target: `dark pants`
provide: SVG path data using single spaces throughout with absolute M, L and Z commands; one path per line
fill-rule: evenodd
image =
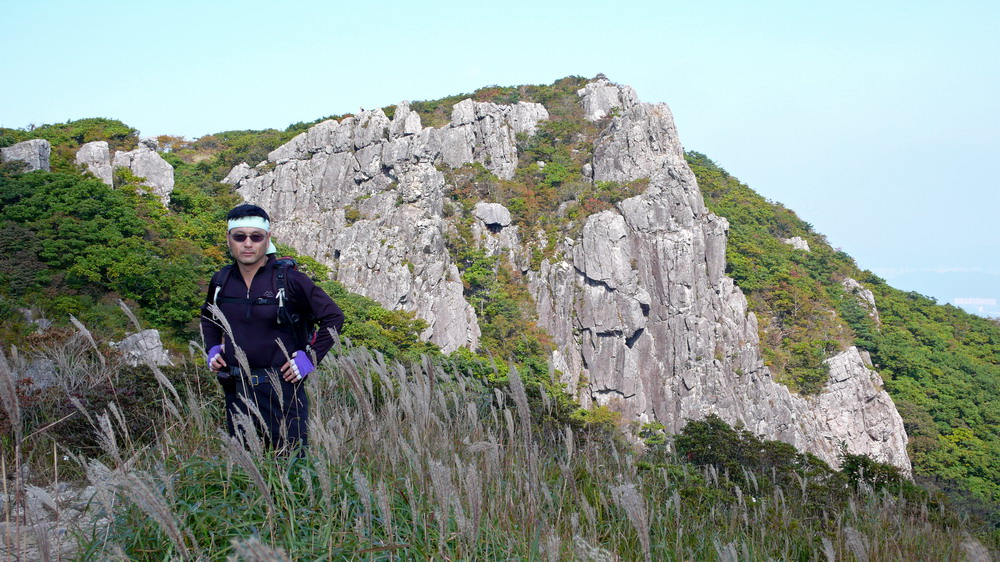
M 287 452 L 308 446 L 307 435 L 309 405 L 304 386 L 301 382 L 295 384 L 289 383 L 280 378 L 280 374 L 276 375 L 280 385 L 280 390 L 273 386 L 272 380 L 261 370 L 253 369 L 254 376 L 237 375 L 224 380 L 220 379 L 225 393 L 227 429 L 230 436 L 243 438 L 237 423 L 240 419 L 244 425 L 248 416 L 257 434 L 267 448 L 283 452 Z M 260 418 L 247 406 L 247 402 L 254 405 L 259 412 Z

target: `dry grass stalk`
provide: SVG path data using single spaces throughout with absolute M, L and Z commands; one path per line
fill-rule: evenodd
M 38 500 L 43 506 L 48 508 L 54 513 L 58 514 L 59 512 L 58 504 L 55 498 L 45 489 L 32 485 L 27 485 L 25 489 L 26 493 L 31 497 Z
M 353 361 L 348 361 L 343 363 L 344 367 L 341 372 L 346 378 L 358 404 L 361 408 L 369 424 L 374 424 L 376 420 L 373 412 L 371 403 L 369 401 L 369 395 L 365 392 L 357 364 Z
M 960 547 L 965 554 L 968 562 L 991 562 L 992 558 L 990 551 L 983 544 L 973 537 L 968 536 L 961 542 Z
M 91 481 L 96 486 L 111 486 L 116 493 L 126 498 L 148 515 L 156 522 L 171 541 L 184 560 L 194 560 L 198 558 L 200 550 L 192 535 L 182 531 L 178 522 L 163 496 L 159 492 L 156 485 L 143 473 L 138 471 L 113 471 L 98 461 L 91 459 L 90 464 L 93 474 L 99 475 L 97 481 Z
M 434 509 L 439 528 L 439 547 L 443 553 L 446 541 L 446 533 L 449 514 L 453 513 L 459 529 L 464 531 L 469 528 L 464 512 L 458 499 L 452 476 L 452 471 L 448 465 L 430 458 L 428 462 L 431 480 L 436 501 Z
M 634 484 L 611 486 L 612 500 L 624 510 L 637 533 L 647 562 L 651 560 L 651 550 L 649 516 L 645 501 L 636 488 Z
M 506 423 L 506 427 L 508 435 L 508 439 L 510 443 L 515 443 L 515 428 L 513 418 L 510 409 L 504 407 L 503 411 L 503 415 Z
M 123 300 L 119 299 L 118 304 L 129 320 L 130 320 L 137 330 L 142 330 L 141 325 L 137 318 L 131 310 L 130 308 Z
M 717 537 L 713 539 L 713 544 L 720 561 L 721 562 L 738 562 L 740 561 L 738 550 L 735 542 L 730 543 L 723 545 Z
M 237 465 L 241 467 L 250 476 L 251 480 L 258 489 L 268 505 L 268 518 L 271 519 L 274 513 L 275 505 L 271 491 L 259 469 L 253 461 L 248 450 L 244 448 L 240 440 L 227 435 L 222 435 L 222 439 L 226 446 L 226 450 L 230 459 Z
M 162 389 L 169 391 L 173 399 L 165 394 L 163 404 L 176 421 L 184 421 L 185 417 L 181 415 L 179 406 L 182 402 L 176 389 L 159 368 L 144 356 L 147 359 L 146 364 L 153 373 L 155 378 Z
M 4 353 L 0 349 L 0 399 L 6 412 L 14 434 L 13 468 L 14 472 L 14 506 L 24 505 L 22 460 L 23 421 L 16 389 L 16 378 L 8 364 Z M 4 519 L 6 523 L 6 528 L 14 528 L 13 547 L 15 552 L 20 552 L 21 542 L 21 534 L 19 525 L 12 525 L 10 508 L 7 504 L 6 499 L 11 497 L 7 488 L 8 478 L 6 460 L 8 455 L 2 454 L 0 460 L 3 464 L 2 469 L 4 500 Z M 6 548 L 9 535 L 5 532 L 4 540 Z
M 116 440 L 115 433 L 107 413 L 98 415 L 98 425 L 97 438 L 102 450 L 112 458 L 118 467 L 122 467 L 124 462 Z
M 52 553 L 52 547 L 48 528 L 42 524 L 33 521 L 29 526 L 35 539 L 35 546 L 37 551 L 32 554 L 37 554 L 39 562 L 46 562 L 53 560 Z
M 214 302 L 207 306 L 213 322 L 217 323 L 223 330 L 226 335 L 229 342 L 235 341 L 232 328 L 222 311 Z M 250 372 L 249 362 L 244 350 L 235 345 L 234 354 L 237 360 L 238 366 L 246 372 Z
M 566 456 L 565 461 L 567 465 L 572 459 L 574 451 L 574 435 L 572 429 L 567 425 L 564 429 L 564 435 L 563 433 Z
M 284 389 L 281 383 L 282 379 L 279 370 L 267 369 L 266 372 L 270 383 L 278 395 L 279 407 L 284 411 Z M 275 341 L 285 358 L 286 362 L 291 361 L 292 358 L 284 344 L 278 337 Z
M 865 543 L 864 536 L 855 528 L 848 526 L 843 529 L 843 532 L 847 546 L 859 562 L 867 562 L 868 558 L 868 549 Z
M 587 520 L 589 533 L 596 534 L 597 530 L 596 513 L 595 509 L 590 504 L 586 497 L 580 494 L 579 499 L 580 505 Z
M 517 409 L 520 423 L 525 439 L 526 447 L 531 443 L 531 423 L 530 410 L 525 388 L 516 368 L 511 364 L 508 377 L 512 395 Z
M 245 389 L 244 394 L 237 397 L 246 409 L 246 413 L 240 411 L 232 412 L 233 425 L 240 440 L 253 456 L 258 459 L 262 457 L 264 452 L 264 445 L 261 439 L 263 433 L 265 438 L 270 438 L 269 429 L 260 410 L 254 402 L 248 399 Z M 244 379 L 241 384 L 247 384 Z M 260 434 L 257 429 L 260 428 Z
M 324 504 L 329 512 L 333 510 L 333 499 L 332 488 L 328 464 L 321 456 L 314 464 Z
M 363 525 L 366 531 L 370 529 L 372 517 L 372 504 L 371 500 L 372 494 L 370 485 L 366 476 L 356 467 L 352 470 L 352 474 L 357 492 L 363 508 Z
M 90 331 L 72 315 L 70 315 L 70 321 L 79 331 L 90 344 L 95 352 L 102 366 L 106 366 L 106 360 L 100 352 L 100 350 Z
M 247 562 L 290 562 L 291 559 L 288 557 L 284 550 L 278 547 L 270 547 L 261 542 L 259 538 L 253 537 L 243 540 L 232 539 L 231 543 L 235 552 L 226 559 L 230 562 L 242 561 Z
M 14 433 L 16 443 L 20 443 L 23 437 L 23 423 L 19 399 L 17 393 L 17 379 L 6 358 L 5 354 L 0 349 L 0 404 L 2 404 L 6 412 Z
M 375 492 L 376 501 L 382 520 L 388 542 L 392 543 L 395 542 L 395 532 L 393 524 L 392 507 L 389 498 L 389 494 L 384 481 L 379 481 L 376 487 Z
M 601 562 L 617 562 L 619 557 L 607 550 L 590 543 L 582 535 L 575 535 L 573 538 L 573 544 L 575 559 L 580 561 Z
M 562 542 L 557 530 L 553 527 L 547 527 L 544 532 L 544 539 L 542 543 L 544 552 L 549 562 L 555 562 L 560 560 Z

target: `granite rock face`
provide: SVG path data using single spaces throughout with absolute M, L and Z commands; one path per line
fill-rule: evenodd
M 583 219 L 579 234 L 556 243 L 555 257 L 532 267 L 531 253 L 547 244 L 546 235 L 512 223 L 510 211 L 497 203 L 481 202 L 470 213 L 472 236 L 487 253 L 504 256 L 524 276 L 537 306 L 537 322 L 556 343 L 551 359 L 563 382 L 585 406 L 606 405 L 639 422 L 656 421 L 677 432 L 686 422 L 712 413 L 770 439 L 781 439 L 836 465 L 840 444 L 910 471 L 903 423 L 875 374 L 853 347 L 829 359 L 831 378 L 818 397 L 801 397 L 774 381 L 762 360 L 756 317 L 748 311 L 746 298 L 724 272 L 728 221 L 709 212 L 683 154 L 669 107 L 639 102 L 633 90 L 599 79 L 578 91 L 584 113 L 602 128 L 584 175 L 596 181 L 628 182 L 648 178 L 645 192 Z M 391 120 L 380 109 L 317 125 L 271 153 L 266 163 L 238 165 L 227 178 L 246 200 L 263 206 L 275 217 L 275 236 L 332 267 L 339 282 L 391 309 L 411 310 L 431 324 L 424 336 L 449 351 L 461 346 L 476 347 L 480 333 L 475 311 L 464 299 L 458 271 L 443 241 L 457 219 L 445 202 L 445 169 L 477 162 L 502 178 L 513 177 L 517 161 L 515 134 L 531 134 L 546 110 L 536 104 L 500 105 L 466 100 L 455 105 L 450 124 L 441 128 L 424 128 L 406 103 L 399 104 Z
M 419 117 L 405 101 L 397 106 L 392 120 L 380 109 L 318 124 L 269 154 L 267 162 L 252 168 L 247 163 L 235 167 L 224 181 L 234 184 L 245 199 L 264 206 L 274 219 L 276 237 L 332 267 L 338 280 L 346 286 L 381 303 L 386 308 L 412 311 L 430 324 L 423 336 L 450 352 L 462 346 L 477 347 L 480 334 L 475 312 L 465 300 L 459 273 L 445 247 L 445 234 L 451 225 L 443 215 L 445 176 L 435 165 L 457 168 L 476 161 L 500 177 L 512 178 L 517 162 L 515 134 L 533 132 L 537 121 L 548 117 L 540 104 L 520 103 L 510 107 L 466 100 L 455 105 L 450 125 L 442 128 L 421 127 Z
M 795 236 L 790 238 L 782 239 L 782 242 L 791 246 L 795 249 L 808 253 L 811 251 L 807 241 L 799 236 Z
M 865 287 L 855 279 L 847 278 L 841 282 L 846 291 L 854 296 L 862 307 L 866 309 L 870 318 L 875 322 L 876 326 L 881 325 L 881 322 L 874 295 L 871 290 Z
M 0 161 L 17 161 L 24 162 L 26 166 L 24 170 L 26 172 L 41 170 L 46 172 L 50 171 L 50 165 L 51 145 L 47 140 L 41 139 L 31 139 L 4 148 L 0 148 Z
M 113 184 L 111 158 L 109 146 L 106 141 L 95 141 L 84 144 L 77 151 L 75 158 L 76 163 L 83 166 L 96 177 L 109 186 Z
M 118 151 L 111 155 L 107 141 L 97 141 L 86 143 L 78 149 L 75 158 L 77 164 L 83 166 L 91 173 L 107 185 L 113 185 L 113 169 L 118 168 L 127 168 L 136 176 L 144 178 L 143 184 L 151 188 L 152 193 L 158 197 L 164 206 L 168 205 L 174 185 L 174 171 L 172 166 L 160 156 L 158 144 L 154 139 L 143 139 L 134 151 Z
M 148 329 L 130 335 L 121 341 L 109 344 L 114 348 L 121 352 L 127 364 L 131 366 L 150 364 L 161 366 L 168 366 L 172 364 L 169 354 L 163 346 L 158 331 L 154 329 Z
M 137 149 L 127 152 L 119 151 L 114 154 L 111 164 L 112 168 L 124 167 L 129 169 L 134 175 L 145 178 L 144 184 L 150 187 L 153 194 L 160 198 L 165 207 L 169 202 L 174 185 L 174 168 L 158 154 L 158 145 L 155 140 L 147 139 L 141 141 Z

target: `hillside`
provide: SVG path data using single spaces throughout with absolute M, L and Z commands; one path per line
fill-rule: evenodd
M 702 155 L 685 154 L 709 211 L 729 221 L 724 272 L 742 292 L 756 318 L 763 359 L 773 377 L 800 396 L 817 395 L 828 381 L 828 359 L 851 346 L 867 352 L 900 413 L 910 439 L 908 450 L 917 482 L 950 493 L 970 511 L 988 515 L 1000 497 L 1000 410 L 996 401 L 1000 373 L 1000 329 L 992 323 L 918 295 L 899 292 L 857 265 L 788 209 L 765 200 Z M 6 236 L 0 264 L 0 309 L 4 327 L 0 342 L 29 350 L 46 344 L 18 309 L 26 307 L 64 326 L 70 313 L 106 340 L 119 339 L 131 328 L 118 311 L 118 297 L 135 304 L 143 322 L 173 334 L 175 350 L 196 336 L 193 322 L 205 280 L 225 260 L 218 232 L 224 212 L 244 194 L 221 181 L 238 164 L 270 161 L 270 153 L 324 122 L 350 120 L 354 116 L 339 116 L 278 131 L 228 131 L 193 141 L 160 137 L 163 155 L 175 168 L 176 185 L 166 210 L 139 188 L 137 178 L 117 177 L 112 187 L 81 174 L 71 162 L 74 149 L 91 140 L 108 140 L 126 150 L 135 146 L 134 130 L 111 120 L 93 120 L 41 127 L 33 131 L 0 130 L 0 145 L 41 137 L 53 142 L 53 173 L 6 171 L 0 180 L 0 224 Z M 480 333 L 474 354 L 440 341 L 454 361 L 494 382 L 506 382 L 484 356 L 512 359 L 532 390 L 565 401 L 567 416 L 582 380 L 562 385 L 551 365 L 554 330 L 536 311 L 538 296 L 527 279 L 561 256 L 561 239 L 583 237 L 587 217 L 620 208 L 621 203 L 648 190 L 649 178 L 593 180 L 594 147 L 603 129 L 620 116 L 613 112 L 596 120 L 587 119 L 576 92 L 588 81 L 571 77 L 547 86 L 493 87 L 441 100 L 385 108 L 380 112 L 389 120 L 405 109 L 418 115 L 423 126 L 446 126 L 455 106 L 465 99 L 500 104 L 541 103 L 548 115 L 531 135 L 520 133 L 516 140 L 517 158 L 501 170 L 499 159 L 438 169 L 448 182 L 442 212 L 454 225 L 443 245 L 461 276 L 459 293 L 474 311 Z M 331 284 L 358 312 L 345 331 L 354 341 L 402 358 L 436 350 L 416 337 L 432 324 L 416 310 L 391 310 Z M 515 227 L 542 233 L 528 253 L 488 251 L 474 219 L 478 202 L 502 203 Z M 395 193 L 383 208 L 376 197 L 355 194 L 341 202 L 339 227 L 354 226 L 399 206 Z M 343 259 L 333 263 L 288 232 L 281 238 L 303 254 L 307 269 L 322 277 L 335 266 L 338 281 L 349 280 Z M 572 414 L 585 421 L 617 416 L 604 404 Z M 873 294 L 877 317 L 845 282 L 851 278 Z M 808 242 L 808 253 L 782 241 L 796 236 Z M 411 273 L 424 265 L 409 257 L 398 264 Z M 642 429 L 656 430 L 654 419 Z
M 847 339 L 870 354 L 905 422 L 910 441 L 908 448 L 918 480 L 947 489 L 961 488 L 988 502 L 1000 501 L 1000 424 L 1000 386 L 1000 331 L 996 324 L 949 305 L 938 305 L 931 298 L 894 289 L 872 273 L 860 270 L 849 256 L 830 247 L 825 238 L 783 206 L 768 202 L 703 156 L 695 153 L 688 155 L 710 208 L 731 220 L 728 271 L 748 295 L 753 310 L 771 322 L 761 322 L 762 339 L 769 342 L 770 361 L 793 366 L 784 370 L 791 383 L 805 388 L 821 369 L 816 357 L 797 352 L 802 349 L 818 349 L 826 341 Z M 872 291 L 878 312 L 877 319 L 843 285 L 843 279 L 856 278 Z M 798 236 L 808 241 L 810 253 L 799 252 L 781 240 Z

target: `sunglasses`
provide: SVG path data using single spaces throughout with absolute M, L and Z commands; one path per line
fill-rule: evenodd
M 266 238 L 266 234 L 254 233 L 249 235 L 242 233 L 233 233 L 229 235 L 232 239 L 232 240 L 238 243 L 242 243 L 249 237 L 253 243 L 260 243 Z

